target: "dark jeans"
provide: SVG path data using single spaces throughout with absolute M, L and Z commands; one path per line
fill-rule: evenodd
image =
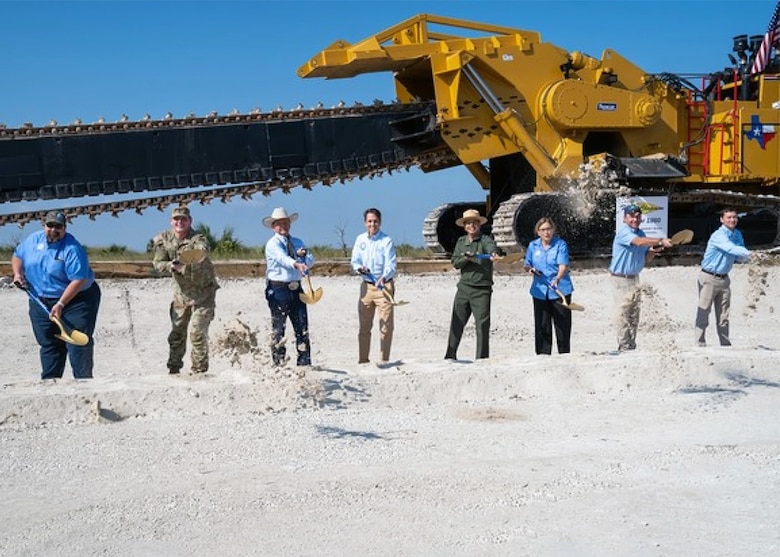
M 42 379 L 62 378 L 64 372 L 66 357 L 70 360 L 74 378 L 92 378 L 94 363 L 94 344 L 93 335 L 102 293 L 96 281 L 91 287 L 77 295 L 62 311 L 62 318 L 73 327 L 89 336 L 89 343 L 81 347 L 67 343 L 55 337 L 59 332 L 57 325 L 50 320 L 48 314 L 32 299 L 29 303 L 29 315 L 36 340 L 40 346 L 40 357 L 42 369 Z M 57 300 L 43 300 L 48 306 L 52 306 Z
M 553 325 L 559 354 L 570 353 L 570 342 L 572 322 L 571 310 L 566 309 L 555 300 L 533 298 L 535 325 L 535 344 L 536 354 L 552 354 Z M 566 301 L 570 303 L 571 295 L 566 295 Z
M 306 304 L 301 301 L 299 297 L 303 290 L 300 286 L 295 290 L 291 290 L 285 286 L 272 286 L 267 282 L 265 296 L 271 312 L 272 322 L 272 356 L 275 365 L 282 365 L 286 360 L 286 347 L 284 342 L 286 319 L 289 318 L 295 332 L 297 356 L 297 365 L 311 365 L 309 332 L 308 327 L 308 317 Z

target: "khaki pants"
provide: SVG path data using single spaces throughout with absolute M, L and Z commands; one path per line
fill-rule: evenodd
M 358 338 L 359 348 L 359 363 L 369 362 L 369 356 L 373 323 L 376 310 L 379 309 L 379 325 L 381 360 L 389 361 L 394 329 L 394 307 L 388 300 L 379 288 L 372 284 L 362 280 L 358 306 L 359 328 Z M 395 294 L 393 281 L 383 286 L 391 294 Z
M 701 271 L 697 280 L 699 296 L 695 327 L 696 344 L 705 345 L 705 332 L 709 322 L 709 315 L 714 304 L 717 336 L 721 346 L 730 346 L 729 331 L 730 289 L 730 277 L 719 278 Z
M 612 276 L 613 289 L 616 312 L 615 318 L 617 330 L 618 350 L 632 350 L 636 348 L 636 336 L 639 322 L 641 303 L 641 291 L 638 277 L 630 278 Z

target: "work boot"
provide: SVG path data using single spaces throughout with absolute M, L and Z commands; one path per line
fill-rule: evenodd
M 180 374 L 180 368 L 169 367 L 169 374 L 171 375 L 175 375 Z

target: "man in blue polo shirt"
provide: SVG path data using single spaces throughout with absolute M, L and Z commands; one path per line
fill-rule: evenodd
M 639 227 L 642 221 L 642 214 L 639 206 L 632 203 L 623 207 L 623 223 L 617 231 L 613 242 L 611 263 L 609 269 L 614 287 L 618 336 L 618 352 L 635 349 L 641 302 L 641 290 L 639 284 L 639 275 L 647 263 L 652 260 L 658 251 L 672 246 L 671 239 L 648 237 Z
M 43 379 L 62 378 L 67 356 L 70 360 L 74 378 L 92 378 L 94 363 L 94 342 L 92 338 L 95 327 L 101 296 L 100 290 L 88 261 L 86 249 L 66 230 L 67 224 L 65 215 L 58 211 L 49 211 L 44 220 L 44 229 L 29 236 L 17 246 L 12 257 L 12 266 L 14 281 L 24 285 L 50 308 L 50 314 L 46 314 L 38 304 L 30 299 L 29 314 L 34 334 L 39 345 Z M 49 319 L 49 315 L 65 319 L 76 329 L 86 334 L 91 339 L 83 347 L 67 343 L 55 336 L 60 332 L 58 327 Z
M 695 325 L 696 342 L 700 346 L 705 346 L 705 331 L 708 325 L 710 311 L 714 303 L 717 335 L 721 346 L 730 346 L 729 331 L 730 289 L 730 280 L 728 275 L 735 262 L 748 262 L 751 254 L 746 248 L 741 232 L 736 229 L 738 218 L 736 210 L 732 208 L 725 208 L 720 213 L 721 226 L 710 236 L 703 258 L 701 271 L 698 280 L 699 299 Z

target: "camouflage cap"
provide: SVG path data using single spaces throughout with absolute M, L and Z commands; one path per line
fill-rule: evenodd
M 55 210 L 47 212 L 44 220 L 44 224 L 49 224 L 56 223 L 65 226 L 67 223 L 66 218 L 63 212 Z
M 172 211 L 172 217 L 176 217 L 179 216 L 184 217 L 191 218 L 191 215 L 188 207 L 184 206 L 178 206 L 180 207 L 175 207 Z

